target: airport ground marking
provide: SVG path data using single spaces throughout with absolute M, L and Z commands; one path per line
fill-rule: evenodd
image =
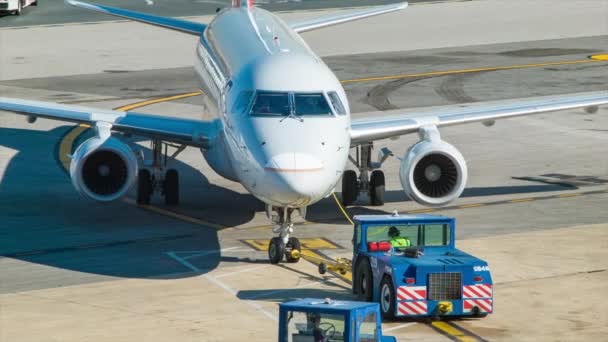
M 488 341 L 479 336 L 467 330 L 452 322 L 434 321 L 428 325 L 436 331 L 454 341 L 461 342 L 485 342 Z
M 600 59 L 593 59 L 565 61 L 539 63 L 503 66 L 476 68 L 451 70 L 427 72 L 410 74 L 392 75 L 371 77 L 343 80 L 342 79 L 342 84 L 357 83 L 374 81 L 393 80 L 408 78 L 423 77 L 440 76 L 456 74 L 461 74 L 483 72 L 492 71 L 511 70 L 533 68 L 550 66 L 571 65 L 578 64 L 595 63 L 605 61 Z

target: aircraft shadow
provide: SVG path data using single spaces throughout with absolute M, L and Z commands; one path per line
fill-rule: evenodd
M 167 256 L 168 251 L 187 257 L 182 251 L 220 251 L 217 230 L 180 221 L 138 208 L 134 205 L 120 201 L 104 204 L 84 199 L 77 194 L 67 174 L 56 159 L 58 141 L 72 126 L 62 126 L 47 131 L 11 128 L 0 128 L 0 157 L 0 163 L 7 165 L 0 172 L 0 260 L 8 258 L 35 264 L 85 273 L 84 278 L 94 275 L 133 278 L 174 278 L 176 273 L 183 273 L 183 277 L 190 276 L 187 269 L 176 260 Z M 211 203 L 216 207 L 224 206 L 229 214 L 220 212 L 215 215 L 230 218 L 224 224 L 239 224 L 250 221 L 255 213 L 251 210 L 241 209 L 261 206 L 255 198 L 214 185 L 198 170 L 177 160 L 172 165 L 180 171 L 182 205 L 173 209 L 181 211 L 215 210 Z M 210 270 L 216 267 L 222 259 L 221 253 L 216 252 L 197 259 L 197 266 L 202 270 Z M 3 273 L 3 279 L 10 279 L 10 271 Z M 24 277 L 20 272 L 16 267 L 16 277 Z M 153 203 L 159 203 L 161 198 L 156 198 Z M 132 194 L 126 197 L 134 198 Z

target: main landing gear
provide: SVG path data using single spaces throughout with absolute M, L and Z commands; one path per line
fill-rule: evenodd
M 137 198 L 137 204 L 146 205 L 150 203 L 151 196 L 156 192 L 161 193 L 164 197 L 166 205 L 177 205 L 179 202 L 179 176 L 177 170 L 173 169 L 167 169 L 168 160 L 174 158 L 185 149 L 185 145 L 171 145 L 158 140 L 152 140 L 152 161 L 147 166 L 144 158 L 144 167 L 139 170 L 138 175 Z M 170 156 L 168 156 L 168 146 L 176 147 L 176 151 Z
M 385 177 L 383 171 L 378 169 L 387 158 L 393 155 L 391 151 L 386 148 L 381 149 L 378 158 L 378 162 L 373 162 L 371 156 L 371 152 L 373 148 L 372 142 L 362 144 L 356 147 L 356 157 L 349 156 L 349 160 L 359 169 L 359 178 L 355 170 L 348 170 L 344 171 L 342 179 L 342 201 L 343 205 L 347 206 L 355 202 L 361 192 L 367 192 L 372 206 L 380 206 L 384 204 L 385 186 Z
M 273 215 L 272 219 L 278 225 L 273 229 L 273 233 L 279 234 L 279 236 L 272 238 L 269 243 L 268 252 L 269 259 L 272 264 L 278 264 L 284 259 L 289 263 L 296 263 L 300 260 L 301 254 L 301 245 L 298 238 L 290 236 L 293 231 L 293 224 L 291 218 L 294 208 L 276 208 L 278 215 Z M 270 207 L 268 211 L 273 210 Z

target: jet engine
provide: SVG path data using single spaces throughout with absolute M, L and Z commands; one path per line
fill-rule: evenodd
M 429 206 L 438 206 L 446 204 L 454 200 L 460 196 L 465 188 L 467 177 L 467 166 L 462 154 L 453 146 L 439 139 L 424 140 L 412 146 L 406 153 L 400 167 L 400 178 L 403 189 L 410 198 L 419 203 Z
M 128 145 L 113 137 L 104 138 L 94 137 L 87 140 L 77 148 L 72 158 L 70 166 L 70 174 L 74 187 L 84 196 L 100 202 L 109 202 L 124 196 L 135 180 L 137 175 L 138 167 L 136 155 Z

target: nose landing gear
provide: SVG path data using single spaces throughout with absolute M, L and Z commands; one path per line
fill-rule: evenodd
M 272 238 L 269 243 L 268 252 L 269 259 L 272 264 L 277 264 L 281 262 L 284 257 L 287 262 L 292 263 L 297 263 L 301 257 L 301 245 L 299 239 L 291 236 L 294 227 L 291 218 L 294 208 L 276 208 L 278 215 L 272 217 L 273 221 L 278 225 L 273 229 L 273 233 L 279 234 L 279 236 Z

